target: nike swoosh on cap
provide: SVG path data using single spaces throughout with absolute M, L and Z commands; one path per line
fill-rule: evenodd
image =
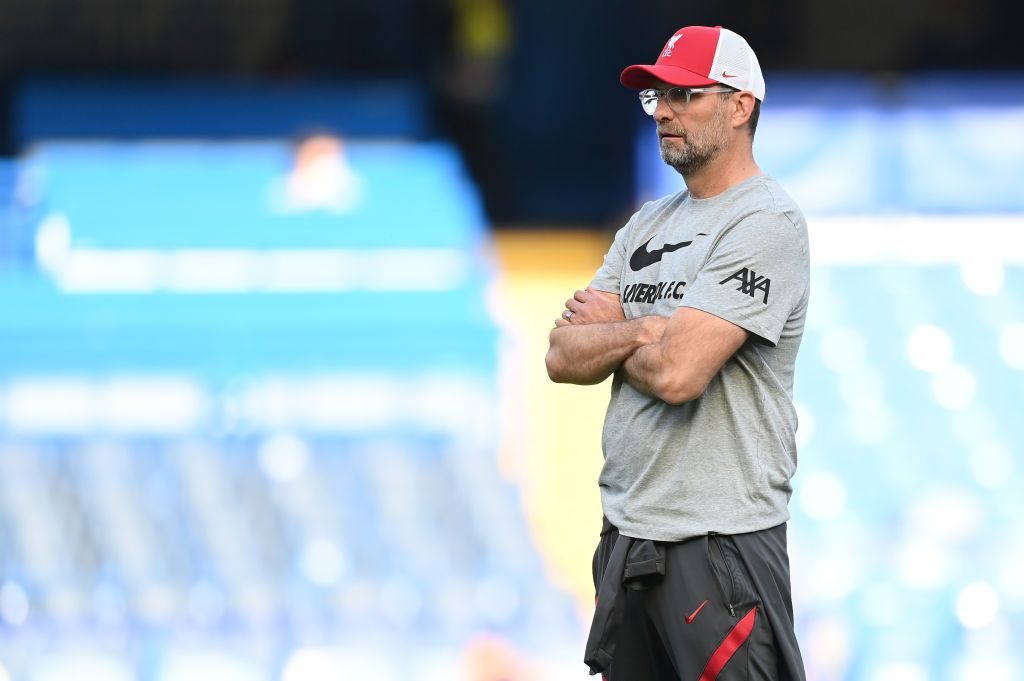
M 723 70 L 722 77 L 728 78 L 732 78 L 737 77 L 737 74 L 728 74 L 724 71 Z
M 638 271 L 660 261 L 665 253 L 670 253 L 693 244 L 693 240 L 685 241 L 674 244 L 665 244 L 662 248 L 651 251 L 647 249 L 648 245 L 654 238 L 653 236 L 635 250 L 630 259 L 629 264 L 633 271 Z M 708 236 L 704 233 L 698 233 L 698 236 Z

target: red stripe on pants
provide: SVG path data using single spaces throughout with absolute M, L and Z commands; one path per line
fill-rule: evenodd
M 719 646 L 711 657 L 701 676 L 699 681 L 715 681 L 721 671 L 737 650 L 749 637 L 753 629 L 756 616 L 756 606 L 737 623 Z

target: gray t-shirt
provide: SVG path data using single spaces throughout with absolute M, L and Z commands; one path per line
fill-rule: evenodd
M 694 199 L 686 191 L 645 204 L 616 235 L 615 240 L 590 287 L 618 294 L 627 319 L 650 315 L 671 316 L 679 306 L 700 309 L 747 329 L 752 335 L 718 373 L 698 399 L 674 406 L 636 390 L 616 371 L 603 432 L 604 465 L 599 480 L 605 516 L 626 536 L 675 542 L 712 531 L 731 534 L 760 530 L 786 522 L 797 458 L 795 439 L 797 419 L 792 399 L 795 360 L 803 332 L 809 293 L 809 259 L 806 223 L 798 207 L 773 178 L 757 175 L 709 199 Z

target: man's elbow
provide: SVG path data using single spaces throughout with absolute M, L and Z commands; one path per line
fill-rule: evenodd
M 654 389 L 656 396 L 663 401 L 672 405 L 679 405 L 699 398 L 705 391 L 707 383 L 695 377 L 665 374 L 655 381 Z
M 549 335 L 549 348 L 545 357 L 545 365 L 548 376 L 551 381 L 557 383 L 565 382 L 564 371 L 564 364 L 561 360 L 561 354 L 558 350 L 558 346 L 556 339 L 559 327 L 552 329 Z
M 545 364 L 548 376 L 551 381 L 557 383 L 563 383 L 568 381 L 564 373 L 564 367 L 559 354 L 554 348 L 550 348 L 547 353 L 545 359 Z

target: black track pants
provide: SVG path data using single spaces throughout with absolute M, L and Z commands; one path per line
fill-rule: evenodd
M 737 535 L 708 534 L 680 542 L 654 542 L 623 537 L 606 521 L 592 565 L 599 604 L 587 649 L 587 664 L 610 681 L 803 681 L 804 673 L 794 632 L 785 541 L 785 524 L 759 532 Z

